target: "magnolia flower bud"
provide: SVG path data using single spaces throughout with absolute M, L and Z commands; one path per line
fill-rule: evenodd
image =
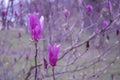
M 14 12 L 14 13 L 17 18 L 19 15 L 17 11 Z
M 2 11 L 2 16 L 6 16 L 7 12 L 4 8 Z
M 89 47 L 90 47 L 89 42 L 90 41 L 87 41 L 86 45 L 87 51 Z
M 46 59 L 44 57 L 44 68 L 47 69 L 48 63 Z
M 20 9 L 23 5 L 21 0 L 19 3 L 19 4 Z
M 70 14 L 70 13 L 66 8 L 64 11 L 64 16 L 67 18 Z
M 104 21 L 103 24 L 103 28 L 106 28 L 108 26 L 108 22 L 106 21 Z
M 89 13 L 93 11 L 93 9 L 92 5 L 87 5 L 86 7 L 88 13 L 89 11 Z
M 117 29 L 116 32 L 117 37 L 118 36 L 120 32 L 120 30 Z

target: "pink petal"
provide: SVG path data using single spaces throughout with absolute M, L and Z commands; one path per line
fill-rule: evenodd
M 58 57 L 58 55 L 60 48 L 60 44 L 58 45 L 55 44 L 54 47 L 54 56 L 57 60 Z
M 44 16 L 41 16 L 40 18 L 40 22 L 41 30 L 43 30 L 44 24 Z

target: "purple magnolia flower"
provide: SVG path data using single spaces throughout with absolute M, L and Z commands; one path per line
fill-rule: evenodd
M 66 8 L 64 11 L 64 16 L 67 18 L 70 14 L 70 13 Z
M 19 7 L 21 8 L 23 5 L 22 1 L 19 1 Z
M 7 12 L 4 8 L 2 11 L 2 16 L 4 16 L 8 13 Z
M 19 15 L 19 14 L 16 10 L 14 13 L 17 18 Z
M 35 6 L 35 11 L 38 12 L 39 12 L 39 6 Z
M 106 21 L 104 21 L 103 24 L 103 28 L 106 28 L 108 26 L 108 22 Z
M 88 12 L 92 12 L 93 10 L 93 9 L 92 5 L 87 5 L 86 8 Z
M 39 23 L 39 21 L 37 13 L 34 13 L 29 15 L 29 20 L 30 32 L 32 39 L 32 40 L 37 41 L 40 39 L 43 29 L 44 25 L 44 16 L 41 16 L 40 21 Z
M 49 47 L 49 62 L 52 67 L 56 66 L 57 61 L 58 57 L 58 54 L 60 49 L 60 45 L 58 45 L 54 44 L 53 48 L 50 44 Z

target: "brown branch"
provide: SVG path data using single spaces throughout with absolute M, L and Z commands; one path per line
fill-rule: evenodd
M 120 14 L 112 20 L 111 21 L 106 28 L 99 31 L 100 32 L 95 32 L 86 40 L 80 43 L 77 43 L 71 46 L 64 50 L 65 51 L 64 54 L 57 60 L 61 60 L 65 55 L 66 57 L 66 53 L 67 54 L 74 49 L 79 47 L 83 45 L 94 38 L 95 37 L 100 34 L 104 32 L 109 30 L 110 29 L 112 28 L 110 26 L 117 21 L 120 16 Z
M 31 73 L 31 71 L 37 67 L 41 67 L 43 65 L 41 64 L 40 64 L 36 66 L 32 66 L 29 70 L 25 79 L 26 80 L 30 80 L 28 78 L 30 77 Z
M 99 62 L 103 59 L 104 59 L 105 56 L 104 55 L 108 54 L 108 51 L 112 49 L 111 48 L 115 47 L 116 45 L 120 43 L 120 41 L 119 43 L 118 41 L 114 43 L 113 46 L 112 46 L 107 49 L 105 49 L 107 50 L 100 55 L 100 56 L 93 60 L 87 63 L 89 63 L 89 64 L 85 66 L 84 66 L 81 68 L 76 67 L 75 69 L 66 71 L 60 72 L 55 73 L 55 75 L 59 75 L 67 73 L 72 73 L 81 71 L 87 69 L 92 66 Z M 52 75 L 53 74 L 48 74 L 47 76 L 46 74 L 44 78 L 51 77 Z M 112 62 L 113 62 L 113 61 L 112 60 Z
M 114 59 L 115 60 L 113 60 L 106 66 L 102 69 L 88 77 L 88 80 L 94 77 L 97 78 L 98 78 L 99 75 L 103 74 L 106 69 L 110 68 L 112 64 L 114 64 L 117 59 L 118 54 Z M 95 75 L 96 75 L 96 76 L 95 77 Z
M 37 66 L 37 57 L 38 51 L 37 46 L 37 42 L 35 42 L 35 50 L 36 48 L 35 55 L 35 66 Z M 37 67 L 35 67 L 35 80 L 37 80 Z

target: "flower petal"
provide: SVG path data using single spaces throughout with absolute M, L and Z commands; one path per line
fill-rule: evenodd
M 58 45 L 55 44 L 54 47 L 54 56 L 57 60 L 58 57 L 58 55 L 60 48 L 60 44 Z
M 44 24 L 44 16 L 41 16 L 40 18 L 40 22 L 41 30 L 43 30 Z

